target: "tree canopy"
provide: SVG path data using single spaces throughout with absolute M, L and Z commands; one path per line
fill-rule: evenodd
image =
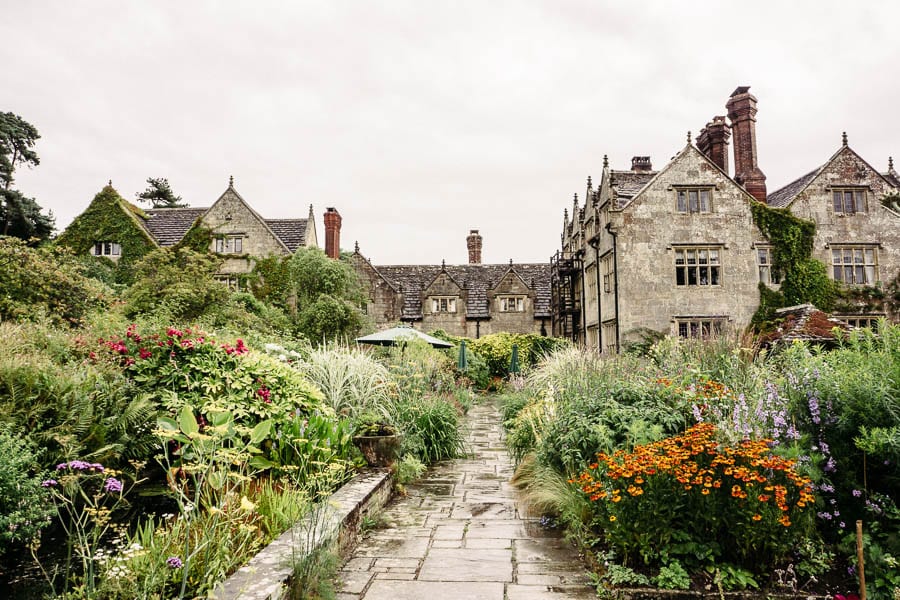
M 35 200 L 27 197 L 13 187 L 15 170 L 19 165 L 36 166 L 41 162 L 33 148 L 40 135 L 35 127 L 17 115 L 10 112 L 0 113 L 0 235 L 9 235 L 25 239 L 35 238 L 44 239 L 49 237 L 54 227 L 54 220 L 51 214 L 44 214 Z
M 187 206 L 182 200 L 181 196 L 176 196 L 172 190 L 168 181 L 166 178 L 147 178 L 148 186 L 146 190 L 136 194 L 138 201 L 149 203 L 154 208 L 174 208 Z

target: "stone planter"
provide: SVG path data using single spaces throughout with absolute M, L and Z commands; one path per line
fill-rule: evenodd
M 397 458 L 399 453 L 401 439 L 399 435 L 393 435 L 363 436 L 357 436 L 353 438 L 353 442 L 359 449 L 370 467 L 391 467 Z

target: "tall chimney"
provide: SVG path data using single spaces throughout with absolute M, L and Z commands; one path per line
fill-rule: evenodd
M 720 168 L 728 174 L 728 141 L 731 135 L 731 131 L 724 116 L 714 116 L 711 122 L 707 123 L 697 138 L 697 145 L 698 149 Z
M 749 91 L 749 86 L 741 86 L 734 91 L 726 105 L 734 137 L 735 180 L 744 186 L 746 190 L 760 202 L 766 203 L 766 177 L 758 167 L 755 122 L 757 100 Z
M 477 230 L 470 230 L 470 234 L 466 237 L 469 261 L 468 259 L 469 264 L 481 264 L 482 260 L 482 237 Z
M 328 207 L 324 215 L 325 233 L 325 249 L 326 255 L 333 259 L 338 259 L 340 255 L 340 234 L 342 218 L 337 210 L 333 207 Z

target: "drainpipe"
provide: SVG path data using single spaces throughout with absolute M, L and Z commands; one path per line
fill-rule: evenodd
M 606 231 L 612 236 L 613 244 L 614 279 L 614 302 L 615 324 L 615 339 L 616 353 L 620 353 L 620 334 L 619 311 L 618 278 L 617 255 L 617 234 L 612 231 L 611 227 L 611 223 L 606 223 Z
M 602 353 L 603 349 L 602 338 L 602 309 L 601 305 L 602 291 L 600 285 L 601 279 L 600 275 L 599 250 L 599 238 L 592 242 L 588 242 L 595 251 L 595 274 L 597 294 L 597 313 L 598 353 Z
M 476 319 L 476 339 L 479 339 L 480 337 L 480 320 Z
M 576 255 L 582 263 L 582 275 L 581 279 L 582 287 L 580 310 L 582 321 L 582 333 L 583 341 L 586 345 L 586 312 L 584 308 L 586 304 L 585 271 L 584 261 L 580 259 L 582 258 L 584 253 L 581 249 Z

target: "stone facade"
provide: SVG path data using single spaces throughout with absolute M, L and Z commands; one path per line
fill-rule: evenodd
M 403 265 L 375 266 L 361 254 L 357 246 L 351 260 L 367 288 L 369 299 L 366 310 L 379 330 L 404 322 L 424 331 L 443 330 L 453 335 L 475 338 L 497 332 L 550 334 L 549 296 L 549 264 L 482 264 L 475 262 L 464 265 Z M 467 244 L 471 245 L 471 234 Z
M 751 205 L 759 199 L 817 224 L 813 256 L 827 265 L 833 277 L 855 286 L 882 286 L 897 279 L 900 267 L 900 211 L 881 202 L 885 194 L 896 192 L 900 183 L 891 163 L 887 173 L 879 173 L 845 144 L 823 166 L 770 194 L 766 194 L 766 179 L 757 162 L 755 131 L 756 99 L 742 86 L 728 100 L 731 128 L 722 117 L 714 117 L 699 135 L 697 147 L 689 142 L 660 172 L 653 171 L 648 157 L 634 157 L 631 170 L 612 170 L 605 157 L 601 182 L 595 191 L 589 177 L 583 206 L 575 196 L 571 216 L 565 211 L 561 250 L 553 260 L 552 283 L 553 332 L 601 352 L 615 353 L 628 343 L 640 340 L 644 331 L 694 337 L 728 329 L 743 330 L 758 307 L 760 281 L 776 289 L 779 283 L 770 268 L 771 248 L 752 220 Z M 733 133 L 737 176 L 728 174 L 727 143 Z M 854 200 L 849 210 L 834 199 L 836 193 L 851 193 Z

